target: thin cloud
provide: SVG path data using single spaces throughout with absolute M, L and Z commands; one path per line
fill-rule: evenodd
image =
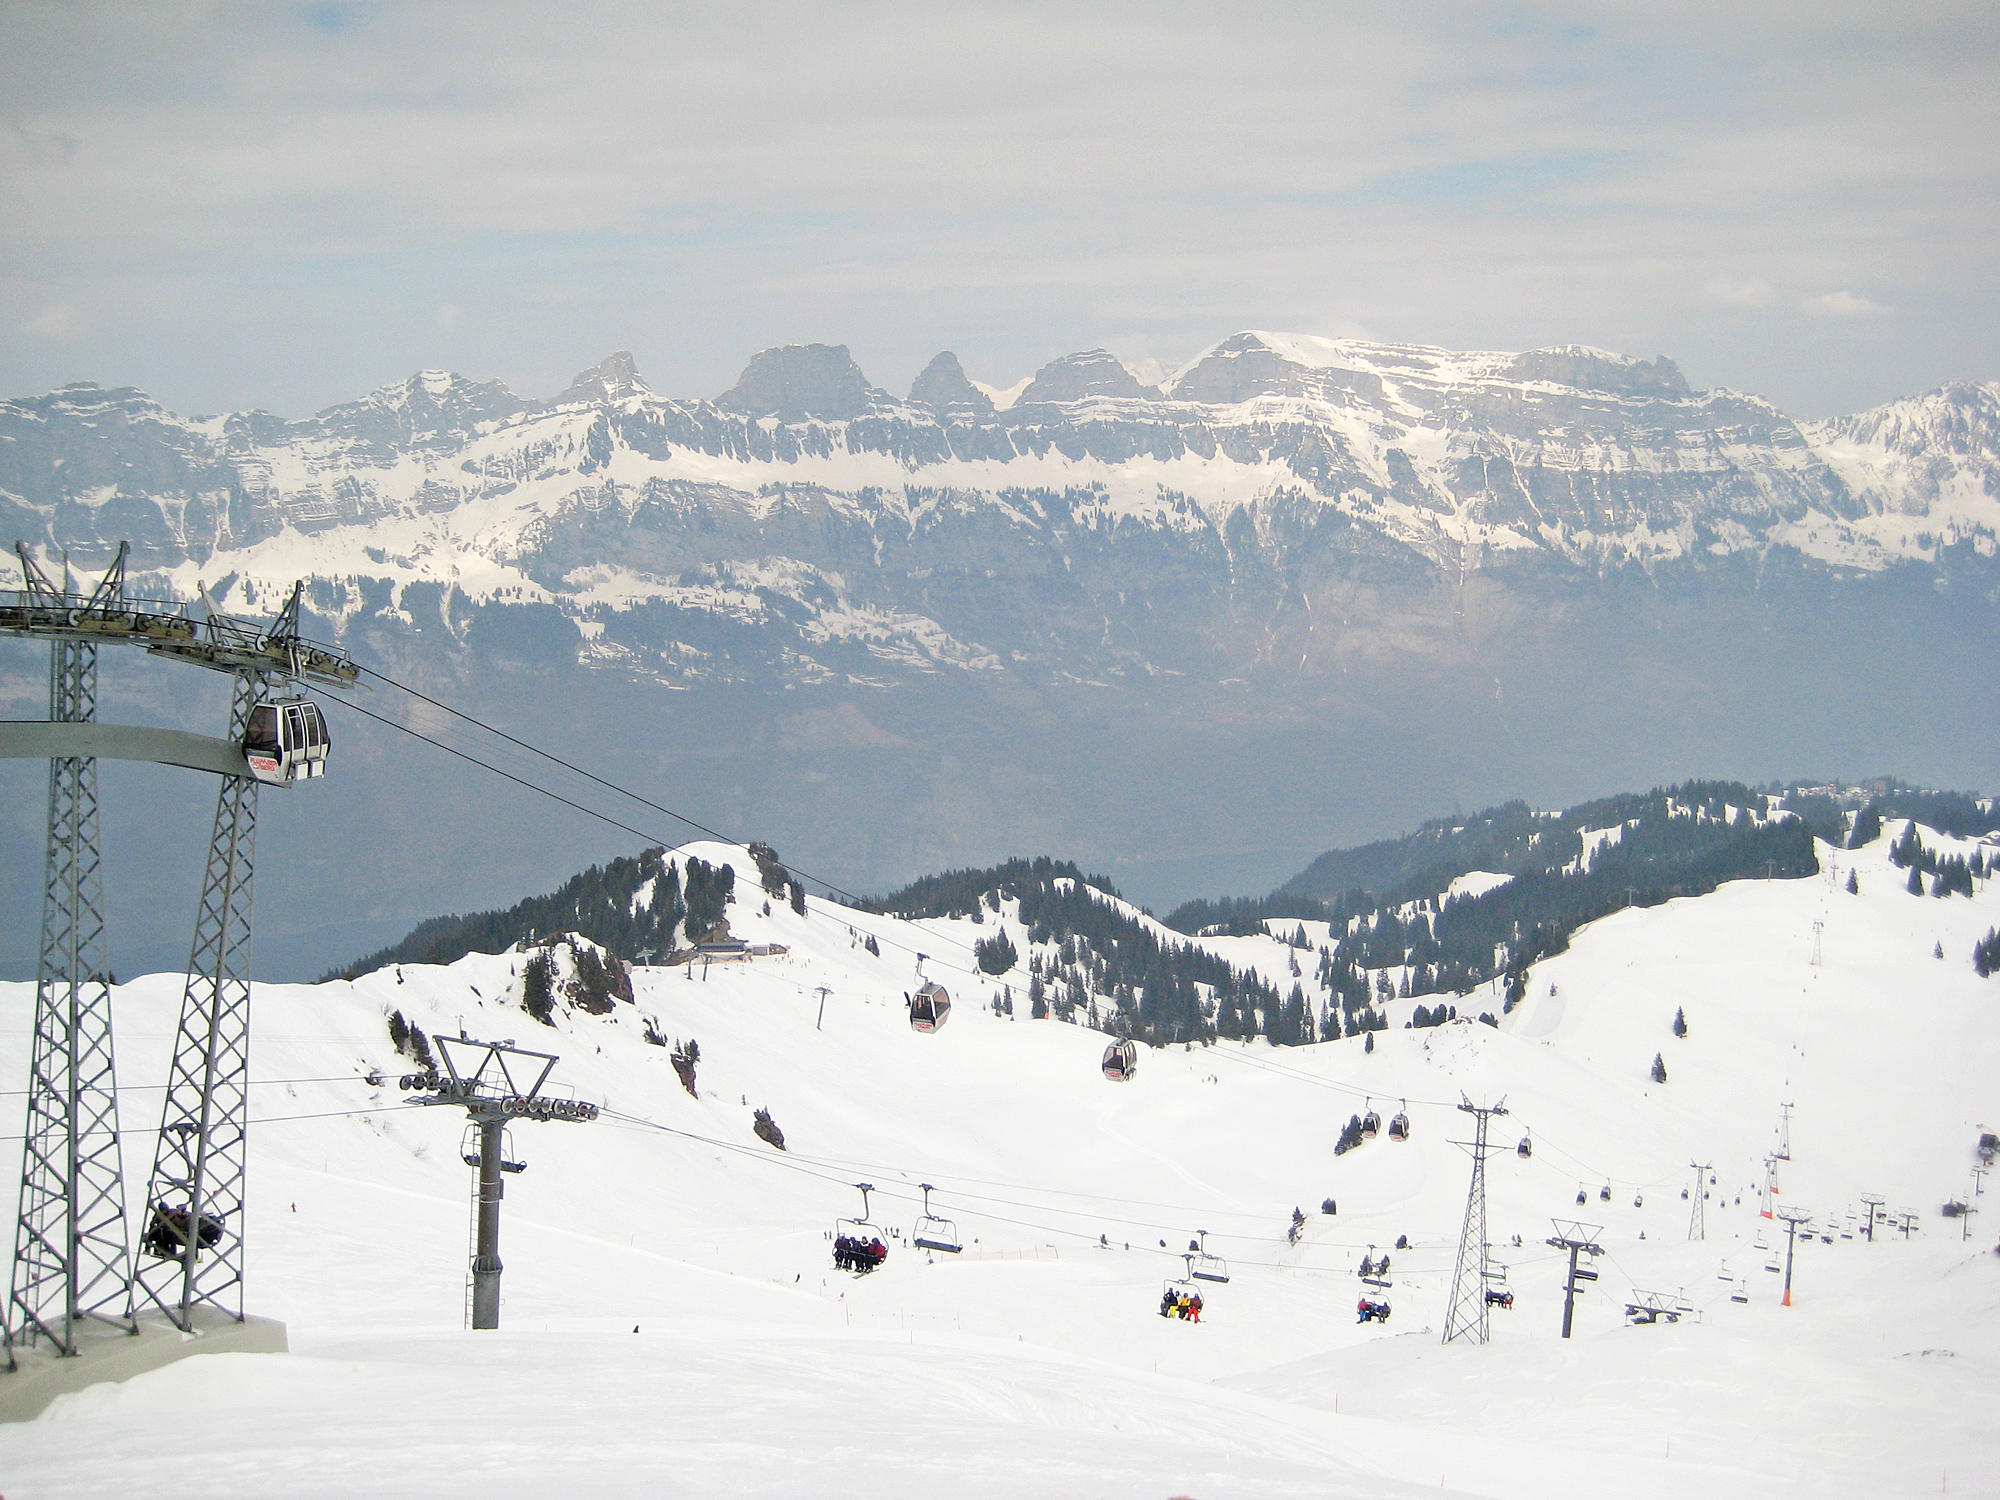
M 605 350 L 632 347 L 660 390 L 713 395 L 761 343 L 847 342 L 879 382 L 898 386 L 945 346 L 997 379 L 1096 344 L 1173 367 L 1204 343 L 1240 327 L 1365 327 L 1379 337 L 1494 349 L 1573 341 L 1680 357 L 1692 376 L 1833 410 L 1960 376 L 2000 374 L 2000 314 L 1989 290 L 2000 228 L 2000 155 L 1964 143 L 2000 137 L 2000 101 L 1989 88 L 2000 15 L 1960 7 L 1693 5 L 1669 15 L 1613 4 L 1277 10 L 1252 27 L 1209 7 L 1167 4 L 1120 16 L 1089 6 L 693 8 L 599 0 L 580 8 L 443 0 L 433 6 L 15 6 L 0 18 L 0 78 L 12 123 L 0 138 L 0 320 L 22 329 L 55 302 L 94 310 L 87 351 L 105 379 L 141 383 L 183 407 L 311 410 L 418 367 L 459 360 L 474 374 L 548 392 Z M 1730 311 L 1798 304 L 1802 288 L 1859 286 L 1854 305 L 1807 306 L 1845 346 L 1785 347 Z M 46 347 L 0 347 L 0 380 L 27 391 L 59 369 Z M 507 319 L 451 319 L 444 307 L 507 306 Z
M 1890 309 L 1867 298 L 1846 290 L 1839 290 L 1803 299 L 1800 305 L 1805 312 L 1820 317 L 1867 317 L 1887 313 Z

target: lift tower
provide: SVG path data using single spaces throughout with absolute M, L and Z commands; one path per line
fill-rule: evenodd
M 78 1354 L 78 1330 L 87 1318 L 130 1329 L 133 1319 L 117 1104 L 95 757 L 84 755 L 50 756 L 48 818 L 21 1183 L 10 1283 L 1 1336 L 8 1370 L 16 1368 L 15 1346 L 42 1344 L 61 1357 Z M 88 640 L 52 635 L 48 711 L 50 724 L 93 724 L 97 715 L 97 645 Z M 67 571 L 58 589 L 23 550 L 23 598 L 58 620 L 116 611 L 123 605 L 124 547 L 87 597 L 73 594 Z
M 1488 1262 L 1485 1174 L 1485 1159 L 1491 1149 L 1487 1143 L 1489 1118 L 1508 1115 L 1503 1099 L 1492 1106 L 1475 1106 L 1463 1094 L 1458 1109 L 1476 1118 L 1475 1141 L 1454 1143 L 1466 1147 L 1474 1158 L 1467 1203 L 1442 1342 L 1447 1344 L 1460 1339 L 1480 1345 L 1488 1340 L 1489 1312 L 1486 1291 L 1491 1274 Z
M 49 846 L 27 1136 L 5 1338 L 10 1371 L 17 1345 L 47 1345 L 54 1354 L 74 1355 L 80 1317 L 106 1318 L 136 1331 L 136 1316 L 155 1306 L 182 1332 L 192 1331 L 196 1309 L 211 1308 L 240 1324 L 248 1045 L 248 977 L 256 788 L 322 774 L 329 745 L 316 706 L 299 696 L 275 696 L 295 684 L 352 687 L 359 670 L 343 653 L 300 637 L 300 587 L 269 626 L 228 618 L 202 598 L 202 617 L 183 603 L 136 599 L 125 593 L 126 544 L 88 596 L 55 586 L 18 542 L 24 587 L 0 607 L 0 634 L 49 640 L 53 649 L 49 720 L 0 722 L 0 757 L 48 758 L 52 763 Z M 223 778 L 137 1259 L 128 1258 L 116 1125 L 95 770 L 99 758 L 147 761 L 209 772 Z M 100 644 L 135 645 L 156 656 L 225 673 L 234 678 L 229 734 L 225 739 L 96 721 L 96 654 Z
M 501 1261 L 499 1255 L 500 1206 L 504 1193 L 503 1173 L 519 1173 L 526 1164 L 504 1160 L 504 1128 L 515 1120 L 561 1120 L 584 1122 L 598 1118 L 598 1105 L 541 1092 L 559 1057 L 516 1047 L 511 1040 L 484 1043 L 461 1034 L 459 1038 L 431 1038 L 444 1067 L 400 1077 L 399 1088 L 420 1093 L 416 1105 L 462 1107 L 477 1132 L 477 1151 L 466 1153 L 467 1163 L 477 1169 L 475 1247 L 471 1268 L 471 1322 L 475 1331 L 499 1328 Z

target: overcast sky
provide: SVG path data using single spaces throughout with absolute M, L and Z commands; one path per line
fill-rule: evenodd
M 973 377 L 1004 386 L 1058 354 L 1099 345 L 1170 368 L 1229 331 L 1257 327 L 1502 350 L 1575 342 L 1678 359 L 1693 382 L 1757 391 L 1803 417 L 1848 411 L 1955 379 L 2000 379 L 1999 7 L 1979 3 L 1520 5 L 900 5 L 227 3 L 0 0 L 0 395 L 33 393 L 76 378 L 141 386 L 184 413 L 260 407 L 299 416 L 424 367 L 447 367 L 545 397 L 612 349 L 631 348 L 652 386 L 674 396 L 721 392 L 756 348 L 788 342 L 846 342 L 873 380 L 900 392 L 934 351 L 956 349 Z

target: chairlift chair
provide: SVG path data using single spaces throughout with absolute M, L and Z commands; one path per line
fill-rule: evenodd
M 1389 1138 L 1393 1141 L 1405 1141 L 1409 1138 L 1410 1130 L 1409 1119 L 1406 1112 L 1406 1100 L 1405 1109 L 1397 1113 L 1390 1122 L 1388 1130 Z
M 1730 1302 L 1737 1304 L 1747 1304 L 1749 1300 L 1746 1283 L 1739 1280 L 1730 1295 Z
M 910 1025 L 918 1032 L 933 1033 L 942 1028 L 950 1014 L 951 1003 L 948 991 L 934 981 L 926 981 L 912 996 L 908 996 Z
M 1226 1262 L 1223 1258 L 1206 1251 L 1205 1241 L 1207 1230 L 1199 1230 L 1196 1244 L 1192 1247 L 1191 1274 L 1194 1279 L 1226 1284 L 1230 1279 Z
M 923 1213 L 914 1227 L 911 1238 L 916 1246 L 935 1251 L 954 1254 L 961 1253 L 962 1246 L 954 1221 L 931 1214 L 929 1203 L 929 1193 L 934 1190 L 931 1184 L 919 1184 L 924 1196 Z
M 466 1126 L 461 1143 L 461 1158 L 468 1167 L 479 1169 L 482 1164 L 482 1132 L 480 1126 Z M 499 1170 L 510 1175 L 524 1173 L 527 1169 L 527 1162 L 515 1159 L 510 1129 L 502 1127 Z
M 1169 1303 L 1181 1299 L 1200 1299 L 1201 1292 L 1192 1275 L 1191 1266 L 1193 1258 L 1192 1254 L 1183 1254 L 1184 1268 L 1182 1276 L 1167 1278 L 1162 1285 L 1162 1316 L 1167 1316 Z
M 1130 1039 L 1124 1039 L 1107 1046 L 1102 1058 L 1101 1069 L 1107 1080 L 1115 1082 L 1128 1081 L 1136 1071 L 1137 1056 L 1135 1043 Z
M 242 746 L 249 771 L 257 781 L 277 785 L 289 785 L 297 780 L 323 776 L 331 741 L 318 705 L 305 697 L 286 697 L 259 703 L 252 708 Z
M 869 1195 L 874 1189 L 873 1184 L 854 1184 L 863 1196 L 863 1213 L 856 1219 L 837 1219 L 832 1233 L 836 1268 L 864 1275 L 877 1268 L 886 1257 L 886 1239 L 882 1230 L 871 1222 L 869 1215 Z M 850 1246 L 869 1247 L 881 1243 L 885 1249 L 880 1257 L 858 1255 Z

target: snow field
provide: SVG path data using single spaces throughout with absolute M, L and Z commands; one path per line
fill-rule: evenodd
M 791 944 L 790 955 L 696 972 L 639 970 L 636 1005 L 543 1028 L 517 1008 L 519 954 L 314 986 L 257 987 L 249 1307 L 290 1324 L 292 1356 L 210 1356 L 62 1400 L 43 1421 L 0 1430 L 0 1494 L 90 1496 L 191 1472 L 203 1494 L 650 1495 L 1398 1495 L 1906 1495 L 2000 1493 L 2000 1264 L 1983 1214 L 1966 1243 L 1937 1206 L 1968 1193 L 1976 1129 L 2000 1121 L 2000 985 L 1972 973 L 1969 944 L 2000 920 L 2000 890 L 1943 900 L 1906 894 L 1883 839 L 1808 881 L 1734 883 L 1709 896 L 1611 916 L 1532 972 L 1529 999 L 1501 1024 L 1400 1029 L 1311 1048 L 1146 1049 L 1130 1084 L 1102 1080 L 1099 1034 L 1027 1016 L 1022 971 L 1012 1021 L 981 1008 L 1000 981 L 970 978 L 969 944 L 995 923 L 905 923 L 814 903 L 762 916 L 748 856 L 721 845 L 687 851 L 738 865 L 737 935 Z M 469 1187 L 456 1111 L 409 1107 L 382 1019 L 393 1005 L 432 1035 L 502 1037 L 562 1054 L 554 1078 L 607 1111 L 597 1123 L 515 1126 L 503 1229 L 504 1329 L 462 1332 Z M 1484 1348 L 1438 1344 L 1469 1172 L 1459 1093 L 1508 1103 L 1489 1168 L 1489 1235 L 1517 1298 Z M 1783 1247 L 1753 1197 L 1784 1099 L 1795 1104 L 1780 1201 L 1840 1212 L 1871 1190 L 1922 1212 L 1918 1237 L 1801 1244 L 1790 1310 L 1754 1241 Z M 149 975 L 118 992 L 128 1175 L 141 1195 L 181 980 Z M 885 1268 L 859 1280 L 828 1269 L 832 1220 L 859 1211 L 858 1180 L 876 1183 L 874 1222 L 908 1235 L 925 1180 L 967 1247 L 956 1259 L 893 1245 Z M 1201 1228 L 1231 1266 L 1198 1327 L 1154 1315 L 1177 1251 Z M 1564 1344 L 1551 1216 L 1600 1224 L 1607 1253 Z M 916 1035 L 902 1016 L 919 949 L 958 1002 L 943 1031 Z M 1407 1100 L 1414 1136 L 1332 1157 L 1339 1127 L 1371 1098 L 1385 1119 Z M 1354 1264 L 1370 1249 L 1393 1256 L 1390 1323 L 1356 1325 Z M 1702 1320 L 1627 1329 L 1619 1316 L 1630 1287 L 1683 1293 Z M 698 1100 L 641 1034 L 645 1017 L 701 1046 Z M 30 987 L 7 985 L 0 1068 L 22 1079 Z M 1689 1160 L 1716 1163 L 1704 1243 L 1687 1242 Z M 1283 965 L 1290 950 L 1274 939 L 1221 939 L 1233 961 Z M 749 1134 L 761 1105 L 787 1134 L 782 1156 Z M 1284 1243 L 1294 1205 L 1309 1216 L 1302 1244 Z M 1458 1000 L 1460 1012 L 1499 1011 L 1498 994 Z

